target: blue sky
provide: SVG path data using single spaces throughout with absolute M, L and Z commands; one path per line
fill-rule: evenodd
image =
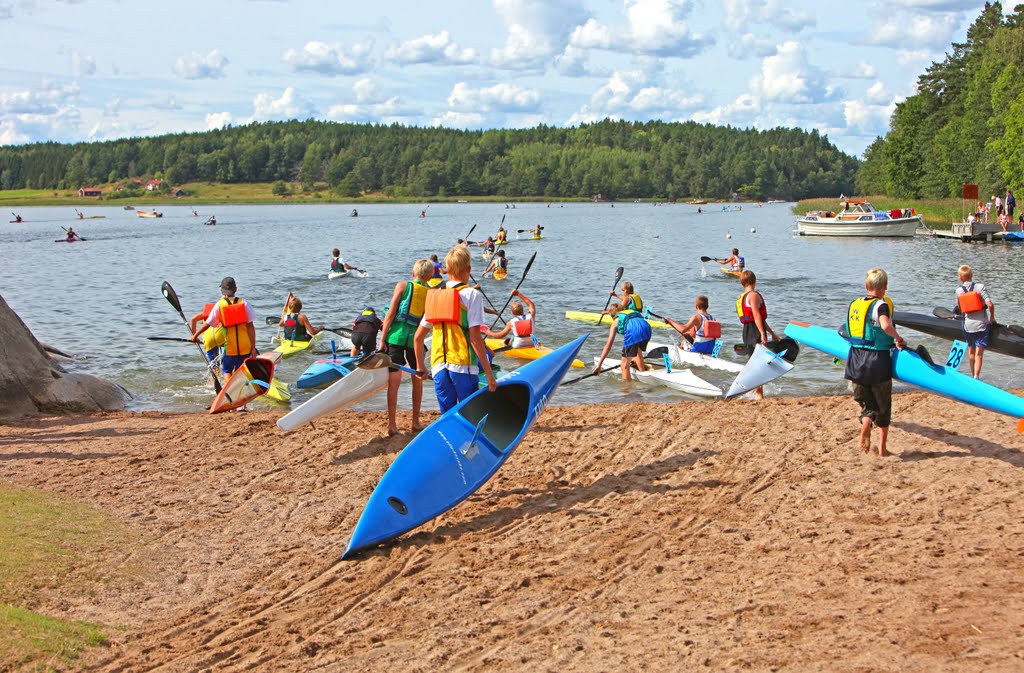
M 103 0 L 0 0 L 0 144 L 82 141 L 199 130 L 254 121 L 304 118 L 462 128 L 561 126 L 604 119 L 695 121 L 738 127 L 819 129 L 843 150 L 859 156 L 875 136 L 885 134 L 894 105 L 913 93 L 918 75 L 964 37 L 984 3 L 953 0 L 819 1 L 739 0 L 437 0 L 368 2 L 299 0 L 182 0 L 173 3 Z

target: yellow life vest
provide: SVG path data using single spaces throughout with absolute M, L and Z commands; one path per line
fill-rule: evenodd
M 427 297 L 425 319 L 432 324 L 431 369 L 440 365 L 450 365 L 472 367 L 477 365 L 477 358 L 469 342 L 469 330 L 467 313 L 459 298 L 459 291 L 466 284 L 460 284 L 451 288 L 430 290 Z M 457 315 L 453 305 L 454 301 L 458 303 Z
M 221 325 L 225 332 L 224 353 L 230 356 L 247 355 L 252 352 L 252 346 L 247 328 L 248 320 L 244 302 L 238 297 L 230 298 L 222 297 L 217 304 L 217 308 L 220 314 Z
M 888 305 L 891 317 L 894 310 L 893 302 L 888 296 L 884 296 L 881 300 L 877 297 L 867 296 L 855 300 L 851 303 L 848 311 L 847 328 L 848 339 L 853 347 L 871 350 L 890 350 L 895 344 L 894 339 L 880 328 L 871 324 L 871 319 L 876 302 L 883 301 Z

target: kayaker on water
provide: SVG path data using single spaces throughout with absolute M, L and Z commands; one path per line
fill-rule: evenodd
M 644 356 L 652 333 L 650 325 L 637 310 L 624 308 L 618 303 L 612 303 L 607 312 L 614 320 L 610 327 L 608 339 L 593 372 L 600 373 L 603 363 L 614 343 L 617 334 L 623 334 L 623 344 L 620 363 L 622 379 L 626 381 L 631 381 L 630 358 L 639 371 L 646 371 Z
M 956 290 L 956 304 L 953 312 L 962 316 L 971 372 L 975 379 L 979 379 L 982 367 L 984 350 L 988 347 L 991 324 L 995 322 L 994 307 L 985 284 L 973 282 L 973 271 L 969 265 L 961 265 L 958 270 L 960 285 Z
M 486 277 L 489 272 L 492 272 L 494 280 L 503 280 L 507 275 L 508 260 L 505 255 L 504 249 L 497 251 L 482 275 Z
M 738 248 L 733 248 L 731 256 L 725 259 L 715 259 L 714 261 L 721 264 L 728 265 L 732 271 L 743 271 L 745 267 L 745 259 L 739 255 L 739 251 Z
M 199 338 L 206 330 L 222 326 L 225 331 L 224 353 L 221 362 L 223 372 L 229 375 L 239 368 L 246 358 L 256 356 L 254 321 L 256 317 L 255 311 L 247 301 L 236 296 L 237 288 L 235 280 L 230 276 L 224 278 L 220 285 L 222 296 L 216 303 L 198 331 L 193 334 L 192 340 L 198 342 Z
M 495 250 L 495 242 L 492 236 L 488 236 L 486 240 L 478 244 L 484 248 L 483 252 L 486 253 L 493 254 Z
M 313 327 L 308 318 L 302 311 L 303 304 L 299 297 L 293 296 L 288 304 L 287 312 L 283 314 L 278 324 L 283 327 L 282 336 L 283 340 L 306 342 L 310 341 L 311 337 L 324 330 L 324 325 Z
M 513 348 L 521 348 L 533 346 L 534 342 L 536 311 L 534 303 L 517 289 L 511 295 L 519 298 L 523 301 L 513 301 L 509 307 L 513 317 L 499 332 L 493 332 L 489 329 L 485 330 L 485 335 L 491 338 L 502 339 Z
M 417 369 L 422 377 L 427 375 L 424 347 L 427 331 L 433 332 L 430 358 L 431 370 L 439 406 L 442 414 L 475 392 L 479 386 L 479 368 L 483 368 L 490 392 L 497 390 L 497 384 L 488 360 L 480 327 L 484 325 L 483 295 L 480 291 L 467 285 L 471 268 L 471 258 L 467 248 L 457 245 L 446 254 L 445 263 L 450 278 L 445 287 L 430 290 L 427 297 L 424 316 L 414 336 L 414 348 L 417 359 Z
M 879 457 L 888 455 L 886 445 L 891 416 L 892 380 L 892 361 L 891 348 L 903 349 L 907 343 L 897 332 L 892 319 L 894 308 L 891 300 L 886 296 L 887 274 L 882 268 L 874 268 L 867 271 L 865 283 L 867 295 L 852 302 L 849 307 L 844 336 L 850 341 L 851 345 L 844 376 L 853 382 L 853 396 L 860 406 L 860 423 L 859 444 L 863 453 L 870 453 L 872 424 L 877 425 L 880 431 Z
M 668 317 L 664 320 L 686 338 L 687 342 L 693 340 L 689 350 L 694 353 L 707 354 L 713 354 L 716 340 L 721 336 L 721 325 L 708 311 L 709 304 L 707 296 L 698 295 L 695 301 L 696 312 L 685 324 L 681 324 Z
M 79 238 L 77 234 L 72 230 L 74 229 L 70 227 L 66 229 L 66 240 L 69 242 L 75 241 Z
M 739 276 L 743 291 L 736 303 L 737 313 L 743 328 L 742 339 L 745 354 L 751 354 L 756 344 L 767 344 L 769 333 L 773 340 L 777 340 L 777 336 L 767 322 L 768 313 L 764 299 L 760 292 L 756 291 L 756 275 L 751 271 L 745 269 Z M 763 388 L 758 386 L 755 390 L 755 397 L 759 400 L 763 399 Z
M 354 270 L 354 267 L 350 266 L 341 256 L 340 250 L 337 247 L 332 250 L 331 272 L 341 272 Z
M 365 307 L 354 320 L 351 338 L 353 345 L 350 355 L 357 356 L 371 353 L 376 350 L 379 332 L 382 326 L 382 322 L 372 307 Z
M 414 348 L 414 336 L 424 313 L 429 282 L 440 265 L 428 259 L 422 259 L 415 262 L 412 269 L 412 280 L 397 282 L 381 328 L 382 337 L 377 350 L 386 351 L 394 364 L 417 368 L 417 360 Z M 388 404 L 388 436 L 398 433 L 396 418 L 398 393 L 403 373 L 393 366 L 389 371 L 387 400 Z M 412 414 L 411 431 L 416 432 L 426 427 L 419 423 L 423 389 L 422 378 L 412 376 Z M 440 280 L 440 272 L 436 277 Z
M 17 214 L 11 213 L 15 215 L 14 223 L 20 223 L 23 221 L 21 216 Z
M 499 227 L 495 240 L 496 245 L 502 245 L 507 243 L 507 233 L 502 224 Z
M 643 301 L 637 293 L 636 294 L 632 282 L 625 281 L 621 285 L 622 294 L 620 295 L 612 291 L 610 295 L 620 300 L 620 306 L 624 309 L 639 311 L 643 311 L 644 307 Z M 609 310 L 604 313 L 610 313 Z

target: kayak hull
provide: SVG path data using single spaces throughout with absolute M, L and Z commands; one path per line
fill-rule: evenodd
M 497 353 L 507 357 L 531 361 L 536 360 L 549 354 L 555 351 L 551 348 L 541 345 L 535 347 L 531 345 L 526 347 L 518 348 L 510 348 Z M 505 348 L 505 342 L 499 339 L 487 338 L 485 341 L 486 347 L 493 351 L 501 348 Z M 577 359 L 573 359 L 571 366 L 577 368 L 581 368 L 585 366 L 584 361 Z
M 951 340 L 964 340 L 963 319 L 952 319 L 940 318 L 930 315 L 896 311 L 892 319 L 897 325 L 940 338 Z M 997 323 L 993 325 L 989 335 L 987 351 L 999 353 L 1019 358 L 1024 358 L 1024 338 L 1008 330 L 1006 326 Z
M 311 337 L 310 341 L 298 341 L 282 339 L 279 344 L 274 350 L 274 352 L 280 353 L 282 357 L 286 359 L 295 355 L 298 353 L 309 350 L 322 339 L 323 331 Z
M 229 377 L 216 397 L 209 410 L 211 414 L 223 412 L 238 408 L 267 392 L 275 370 L 275 361 L 268 357 L 259 356 L 254 358 L 249 358 Z
M 444 414 L 412 440 L 398 456 L 377 485 L 358 521 L 343 557 L 398 536 L 444 513 L 471 495 L 491 478 L 519 444 L 537 420 L 575 358 L 585 339 L 584 335 L 542 359 L 531 362 L 512 372 L 498 382 L 498 389 L 493 393 L 483 388 Z
M 350 271 L 346 271 L 336 272 L 332 271 L 327 274 L 327 278 L 330 280 L 342 278 L 350 276 Z
M 649 367 L 645 372 L 633 370 L 632 375 L 636 380 L 644 384 L 664 386 L 676 391 L 699 397 L 712 398 L 718 398 L 722 396 L 722 390 L 716 386 L 702 379 L 688 369 L 674 369 L 670 373 L 662 368 Z M 617 375 L 621 361 L 617 359 L 610 359 L 606 358 L 601 368 L 616 367 L 608 372 Z M 595 357 L 593 363 L 597 364 L 599 357 Z
M 301 389 L 321 387 L 331 384 L 349 374 L 354 368 L 354 363 L 358 361 L 358 357 L 345 356 L 347 357 L 321 359 L 309 366 L 296 382 L 296 387 Z
M 325 415 L 339 411 L 359 403 L 375 395 L 388 386 L 388 371 L 386 367 L 377 369 L 365 369 L 356 367 L 351 373 L 316 395 L 277 421 L 278 427 L 285 432 L 290 432 Z
M 756 344 L 753 354 L 730 386 L 725 396 L 727 399 L 743 394 L 768 383 L 782 376 L 792 370 L 794 365 L 761 344 Z
M 687 367 L 699 367 L 738 374 L 743 368 L 742 364 L 708 355 L 685 350 L 674 344 L 665 344 L 650 342 L 645 357 L 660 356 L 664 354 L 669 354 L 671 363 L 676 366 Z
M 977 407 L 1016 418 L 1024 418 L 1024 399 L 982 381 L 960 373 L 950 367 L 928 364 L 914 350 L 893 350 L 893 377 L 936 394 Z M 846 360 L 850 349 L 849 343 L 834 330 L 791 322 L 785 329 L 785 333 L 797 341 L 836 357 Z
M 612 320 L 609 316 L 594 312 L 576 311 L 566 311 L 565 316 L 567 319 L 587 322 L 599 322 L 604 325 L 610 325 Z M 670 325 L 661 321 L 648 319 L 648 322 L 652 328 L 672 329 Z

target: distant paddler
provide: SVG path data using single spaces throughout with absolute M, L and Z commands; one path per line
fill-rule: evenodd
M 486 277 L 488 273 L 492 273 L 494 280 L 503 280 L 507 275 L 508 260 L 503 249 L 497 251 L 482 275 Z
M 73 228 L 70 227 L 66 229 L 66 240 L 69 242 L 80 240 L 80 238 L 76 232 L 74 232 Z
M 745 268 L 745 261 L 744 257 L 740 256 L 738 248 L 733 248 L 731 256 L 723 259 L 714 259 L 715 262 L 728 266 L 729 269 L 734 272 L 742 272 Z
M 502 225 L 500 225 L 496 236 L 494 240 L 496 245 L 503 245 L 507 243 L 507 232 Z

